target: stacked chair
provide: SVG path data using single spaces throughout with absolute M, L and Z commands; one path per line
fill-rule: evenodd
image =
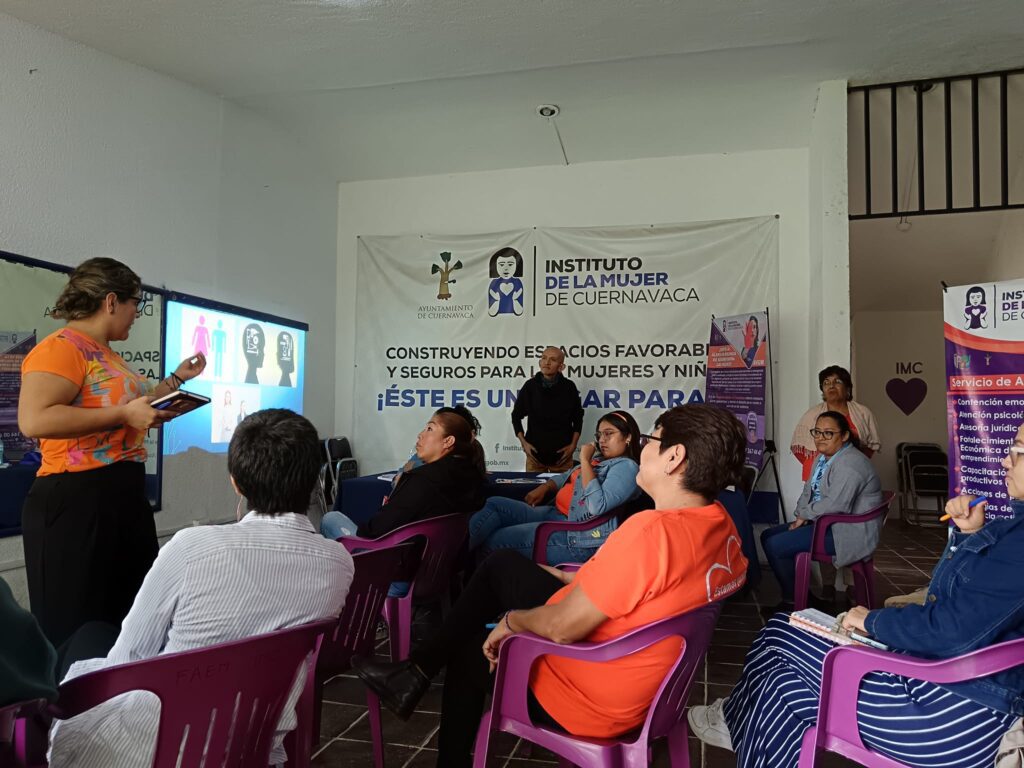
M 902 519 L 911 525 L 920 526 L 925 525 L 938 526 L 944 503 L 949 494 L 949 480 L 947 455 L 936 443 L 919 443 L 904 442 L 896 445 L 899 503 Z

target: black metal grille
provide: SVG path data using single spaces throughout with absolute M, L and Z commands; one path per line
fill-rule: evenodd
M 850 220 L 1024 208 L 1024 171 L 1019 174 L 1017 189 L 1011 189 L 1011 168 L 1020 166 L 1024 151 L 1024 69 L 897 83 L 849 87 L 848 91 L 849 131 Z

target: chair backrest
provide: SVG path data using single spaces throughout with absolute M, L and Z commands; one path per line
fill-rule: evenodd
M 941 447 L 937 443 L 923 442 L 901 442 L 896 445 L 895 454 L 897 461 L 901 461 L 907 452 L 914 450 L 931 450 L 940 451 Z
M 340 480 L 352 478 L 358 476 L 358 464 L 352 453 L 350 442 L 346 436 L 327 438 L 324 442 L 324 450 L 327 468 L 327 482 L 329 486 L 325 495 L 333 502 L 338 492 L 338 487 Z
M 893 491 L 882 490 L 882 503 L 862 514 L 857 515 L 843 514 L 830 514 L 822 515 L 814 521 L 811 555 L 814 560 L 821 562 L 832 562 L 834 555 L 828 553 L 825 543 L 826 533 L 831 526 L 837 524 L 865 523 L 880 517 L 884 520 L 888 513 L 892 500 L 895 495 Z
M 388 547 L 418 538 L 423 542 L 420 561 L 414 573 L 398 576 L 399 580 L 412 582 L 409 594 L 422 599 L 433 598 L 447 591 L 464 543 L 468 535 L 468 516 L 461 514 L 451 514 L 405 525 L 375 540 L 369 540 L 347 537 L 340 540 L 350 551 Z
M 914 494 L 919 495 L 945 497 L 948 493 L 948 466 L 944 464 L 916 464 L 910 467 L 910 488 Z
M 353 458 L 350 442 L 347 437 L 341 436 L 326 439 L 324 444 L 328 462 L 334 462 L 342 459 Z
M 157 768 L 200 765 L 205 760 L 206 764 L 239 768 L 268 764 L 275 729 L 301 666 L 310 655 L 317 653 L 323 633 L 333 631 L 336 620 L 330 619 L 241 640 L 189 651 L 164 655 L 87 674 L 61 685 L 58 715 L 67 718 L 120 694 L 136 690 L 153 692 L 161 701 L 160 722 L 153 765 Z M 312 669 L 307 669 L 307 689 L 311 694 Z
M 948 462 L 946 453 L 940 449 L 929 448 L 925 449 L 914 449 L 906 451 L 903 458 L 905 473 L 909 474 L 915 466 L 922 465 L 946 465 Z
M 666 736 L 683 718 L 691 685 L 710 644 L 713 632 L 721 611 L 722 602 L 714 602 L 675 617 L 661 621 L 655 625 L 665 636 L 678 635 L 685 639 L 682 652 L 657 691 L 643 727 L 648 739 L 656 739 Z
M 353 554 L 355 570 L 342 613 L 333 631 L 325 636 L 318 659 L 317 676 L 322 679 L 346 671 L 350 666 L 351 657 L 355 655 L 372 655 L 377 625 L 390 584 L 403 572 L 416 567 L 420 556 L 419 549 L 412 542 Z

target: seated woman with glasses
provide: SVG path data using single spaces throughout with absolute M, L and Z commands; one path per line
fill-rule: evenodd
M 932 573 L 924 604 L 873 610 L 858 605 L 843 616 L 843 627 L 872 637 L 894 650 L 929 659 L 946 659 L 1024 636 L 1024 582 L 1020 577 L 1024 564 L 1024 424 L 1002 462 L 1009 504 L 1003 502 L 996 518 L 986 519 L 986 503 L 969 494 L 950 499 L 945 508 L 954 525 L 946 549 Z M 955 768 L 993 765 L 1002 736 L 1024 713 L 1024 665 L 997 674 L 944 686 L 882 672 L 869 672 L 860 683 L 856 711 L 859 732 L 866 746 L 904 765 Z M 754 640 L 739 680 L 727 699 L 691 708 L 688 716 L 693 734 L 706 743 L 737 751 L 736 764 L 742 768 L 796 766 L 804 732 L 816 722 L 824 658 L 834 644 L 789 625 L 784 616 L 771 619 Z
M 527 494 L 524 501 L 500 497 L 490 497 L 482 509 L 469 520 L 470 548 L 478 551 L 482 557 L 496 550 L 507 549 L 517 551 L 529 559 L 532 555 L 535 531 L 542 522 L 553 521 L 581 522 L 603 514 L 639 496 L 636 479 L 641 448 L 639 428 L 631 415 L 619 410 L 605 415 L 599 420 L 593 443 L 585 444 L 580 450 L 581 465 L 546 480 L 542 485 Z M 592 529 L 580 531 L 556 532 L 547 541 L 547 564 L 586 561 L 619 525 L 614 518 Z M 542 504 L 553 493 L 553 498 Z
M 878 435 L 878 428 L 872 413 L 867 407 L 853 400 L 853 383 L 849 370 L 834 364 L 818 372 L 819 385 L 822 395 L 822 402 L 816 404 L 806 411 L 796 426 L 791 442 L 791 451 L 802 466 L 802 480 L 807 481 L 817 455 L 816 446 L 808 435 L 818 417 L 827 410 L 841 413 L 848 422 L 851 434 L 859 440 L 857 448 L 869 458 L 881 447 Z
M 791 610 L 795 577 L 795 558 L 798 553 L 809 551 L 812 543 L 813 527 L 810 523 L 824 514 L 841 514 L 860 515 L 870 511 L 882 503 L 880 481 L 870 461 L 858 448 L 858 443 L 845 416 L 835 411 L 827 411 L 818 416 L 810 433 L 815 445 L 817 456 L 796 507 L 794 521 L 765 529 L 760 538 L 768 562 L 781 586 L 782 602 L 771 611 Z M 836 567 L 856 562 L 870 555 L 878 544 L 882 520 L 878 519 L 864 523 L 843 525 L 830 528 L 826 536 L 826 550 L 834 555 Z

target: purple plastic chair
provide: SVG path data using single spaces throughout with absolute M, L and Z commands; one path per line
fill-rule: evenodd
M 612 510 L 585 521 L 578 522 L 562 521 L 549 521 L 539 524 L 535 532 L 532 559 L 535 563 L 548 565 L 546 554 L 547 546 L 550 536 L 559 531 L 576 531 L 589 530 L 600 526 L 614 517 L 618 517 L 620 523 L 633 514 L 643 509 L 653 509 L 654 505 L 650 497 L 642 493 L 638 498 L 628 501 Z
M 0 708 L 0 768 L 28 768 L 34 765 L 45 765 L 45 758 L 35 759 L 35 753 L 31 748 L 28 730 L 28 718 L 46 709 L 46 699 L 35 699 L 13 704 Z M 45 744 L 41 744 L 40 756 L 45 754 Z
M 797 554 L 795 562 L 794 609 L 801 610 L 807 607 L 809 591 L 810 563 L 812 559 L 819 562 L 832 563 L 834 556 L 826 552 L 825 537 L 829 527 L 837 524 L 864 523 L 887 515 L 894 493 L 890 491 L 882 491 L 882 504 L 861 515 L 837 514 L 822 515 L 813 522 L 813 535 L 811 551 Z M 877 608 L 874 585 L 873 557 L 869 556 L 848 566 L 854 575 L 854 593 L 856 604 L 869 608 Z
M 412 543 L 363 552 L 353 556 L 355 571 L 342 614 L 333 631 L 326 634 L 320 650 L 315 677 L 314 713 L 312 719 L 312 739 L 319 743 L 324 684 L 331 678 L 350 669 L 352 655 L 372 656 L 374 652 L 376 628 L 390 584 L 403 570 L 415 568 L 419 561 L 419 551 Z M 368 714 L 376 768 L 383 768 L 384 761 L 380 706 L 378 697 L 367 688 Z
M 204 764 L 238 768 L 268 765 L 275 729 L 301 664 L 312 654 L 305 686 L 297 707 L 298 723 L 289 753 L 290 765 L 309 766 L 311 745 L 308 716 L 311 712 L 314 665 L 323 635 L 334 630 L 337 620 L 330 619 L 240 640 L 179 653 L 168 654 L 92 672 L 60 685 L 58 704 L 51 706 L 51 712 L 60 719 L 68 719 L 123 693 L 139 690 L 153 692 L 161 701 L 159 726 L 153 764 L 154 768 L 193 767 Z
M 413 600 L 425 601 L 439 598 L 446 602 L 450 599 L 449 591 L 463 545 L 468 536 L 468 516 L 460 514 L 452 514 L 408 524 L 396 529 L 377 539 L 366 539 L 352 536 L 337 539 L 351 552 L 378 549 L 397 545 L 419 536 L 424 542 L 422 554 L 418 566 L 398 575 L 395 580 L 411 582 L 405 597 L 387 597 L 384 604 L 384 616 L 388 625 L 390 653 L 393 662 L 408 658 L 410 649 Z
M 941 685 L 985 677 L 1024 663 L 1024 639 L 1015 639 L 946 660 L 928 660 L 856 646 L 839 646 L 829 652 L 824 659 L 817 723 L 804 733 L 798 767 L 809 768 L 818 765 L 821 751 L 835 752 L 870 768 L 906 768 L 905 764 L 867 749 L 860 737 L 856 711 L 858 694 L 862 678 L 872 672 L 886 672 Z
M 484 715 L 476 738 L 474 768 L 485 768 L 492 731 L 504 731 L 539 745 L 559 755 L 562 768 L 572 765 L 608 768 L 639 768 L 650 764 L 652 742 L 662 738 L 668 739 L 671 766 L 689 767 L 688 728 L 684 713 L 692 682 L 709 645 L 722 603 L 710 603 L 689 612 L 644 626 L 618 638 L 601 643 L 558 644 L 529 633 L 514 634 L 501 644 L 491 710 Z M 680 636 L 684 641 L 678 658 L 666 675 L 654 698 L 642 727 L 615 738 L 585 738 L 531 724 L 527 708 L 527 689 L 530 670 L 540 656 L 558 656 L 592 662 L 607 662 L 644 649 L 669 636 Z

